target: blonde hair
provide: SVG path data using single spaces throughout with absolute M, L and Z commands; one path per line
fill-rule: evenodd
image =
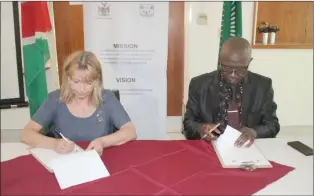
M 92 94 L 92 103 L 98 107 L 103 100 L 102 91 L 103 87 L 103 83 L 101 65 L 96 56 L 92 52 L 82 51 L 78 51 L 73 53 L 65 59 L 63 67 L 62 79 L 61 90 L 60 101 L 65 103 L 69 103 L 74 97 L 74 95 L 69 86 L 68 81 L 68 77 L 72 77 L 75 70 L 85 70 L 88 74 L 88 80 L 96 81 Z

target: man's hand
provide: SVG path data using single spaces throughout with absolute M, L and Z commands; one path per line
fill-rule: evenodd
M 242 147 L 248 140 L 249 142 L 246 146 L 246 147 L 250 147 L 254 142 L 255 138 L 256 138 L 257 134 L 255 130 L 247 127 L 244 127 L 240 129 L 240 133 L 241 131 L 242 133 L 238 139 L 236 140 L 235 145 L 237 147 Z
M 89 145 L 86 150 L 91 150 L 95 149 L 96 151 L 99 155 L 100 156 L 102 155 L 104 146 L 102 140 L 102 138 L 97 138 L 93 140 Z
M 218 137 L 214 135 L 213 132 L 218 134 L 222 134 L 221 133 L 218 128 L 215 128 L 215 126 L 217 125 L 213 124 L 205 124 L 204 126 L 203 124 L 202 130 L 206 139 L 209 140 L 213 140 L 217 138 Z M 211 131 L 214 127 L 215 129 L 211 132 Z

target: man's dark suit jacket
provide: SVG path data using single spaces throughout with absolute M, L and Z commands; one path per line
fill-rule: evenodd
M 249 71 L 248 72 L 244 79 L 242 101 L 242 112 L 241 119 L 242 125 L 254 129 L 257 133 L 257 138 L 271 138 L 276 136 L 280 129 L 280 127 L 276 113 L 277 106 L 273 99 L 274 93 L 272 86 L 272 80 L 268 78 Z M 219 71 L 212 71 L 214 72 L 204 74 L 196 77 L 191 80 L 189 87 L 189 95 L 184 118 L 184 130 L 183 132 L 187 139 L 200 139 L 200 134 L 202 125 L 207 123 L 209 124 L 216 123 L 215 119 L 219 109 L 219 105 L 220 101 L 219 94 L 220 87 L 219 86 L 220 76 Z

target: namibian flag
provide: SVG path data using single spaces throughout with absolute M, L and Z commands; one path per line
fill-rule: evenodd
M 47 97 L 48 92 L 47 89 L 47 85 L 45 69 L 45 65 L 49 62 L 50 56 L 47 37 L 47 33 L 52 30 L 48 9 L 47 2 L 20 2 L 21 20 L 22 43 L 23 57 L 23 61 L 26 91 L 29 103 L 30 113 L 31 117 L 35 113 L 41 104 Z

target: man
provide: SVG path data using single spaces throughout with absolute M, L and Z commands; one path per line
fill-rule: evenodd
M 234 145 L 239 147 L 248 142 L 247 147 L 253 144 L 255 138 L 271 138 L 276 136 L 280 129 L 280 127 L 276 113 L 277 106 L 273 99 L 274 94 L 271 79 L 248 71 L 249 64 L 252 61 L 251 54 L 252 49 L 248 41 L 239 37 L 232 37 L 223 44 L 219 57 L 219 61 L 221 65 L 220 71 L 215 71 L 198 76 L 191 80 L 189 88 L 189 94 L 184 121 L 184 133 L 187 139 L 198 139 L 205 138 L 210 140 L 214 139 L 225 130 L 228 125 L 238 130 L 242 133 Z M 215 129 L 215 126 L 220 123 L 219 127 Z M 210 132 L 213 128 L 214 132 Z

